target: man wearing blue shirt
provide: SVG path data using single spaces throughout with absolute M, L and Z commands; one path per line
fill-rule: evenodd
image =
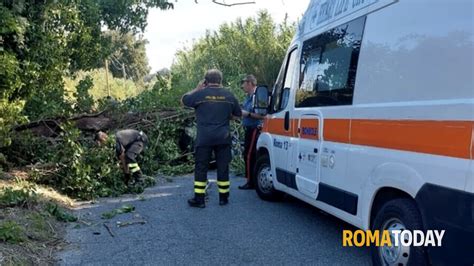
M 257 85 L 257 81 L 254 75 L 247 75 L 241 82 L 241 88 L 245 91 L 247 95 L 243 103 L 242 108 L 242 124 L 244 128 L 245 132 L 245 138 L 244 151 L 243 155 L 245 163 L 245 170 L 247 181 L 245 185 L 239 187 L 239 189 L 253 189 L 255 185 L 253 174 L 254 174 L 254 170 L 256 157 L 256 142 L 258 138 L 263 121 L 264 117 L 254 112 L 253 103 L 254 96 Z

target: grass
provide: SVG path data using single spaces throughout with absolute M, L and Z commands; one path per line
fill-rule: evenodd
M 24 228 L 22 227 L 17 223 L 14 221 L 8 220 L 0 223 L 0 241 L 2 241 L 8 243 L 16 244 L 25 241 L 25 235 Z
M 0 179 L 0 265 L 36 265 L 55 264 L 54 253 L 64 245 L 63 239 L 66 224 L 62 221 L 73 221 L 77 218 L 67 213 L 66 208 L 74 206 L 74 201 L 68 197 L 64 196 L 49 188 L 40 186 L 30 183 L 24 179 L 24 176 L 20 175 L 15 178 L 8 176 L 8 179 Z

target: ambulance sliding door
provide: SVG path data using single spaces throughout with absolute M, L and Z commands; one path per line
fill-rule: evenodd
M 360 187 L 355 184 L 350 174 L 346 173 L 348 153 L 350 148 L 350 127 L 352 111 L 352 104 L 358 60 L 365 21 L 365 17 L 361 17 L 340 25 L 307 40 L 303 44 L 300 65 L 300 77 L 299 86 L 296 92 L 295 111 L 299 116 L 299 133 L 300 137 L 298 151 L 294 158 L 298 163 L 297 174 L 298 188 L 301 182 L 301 192 L 311 197 L 354 215 L 357 213 L 357 197 Z

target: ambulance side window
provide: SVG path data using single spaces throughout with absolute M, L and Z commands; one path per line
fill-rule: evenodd
M 285 109 L 288 103 L 289 99 L 289 90 L 285 90 L 285 88 L 290 88 L 293 80 L 294 67 L 295 69 L 297 62 L 297 49 L 293 49 L 289 54 L 286 61 L 281 70 L 277 81 L 274 88 L 271 104 L 271 112 L 275 113 Z
M 304 42 L 300 64 L 299 87 L 296 92 L 295 107 L 312 107 L 323 106 L 350 105 L 352 104 L 356 73 L 362 38 L 363 31 L 365 23 L 365 17 L 362 17 L 342 25 L 325 32 Z

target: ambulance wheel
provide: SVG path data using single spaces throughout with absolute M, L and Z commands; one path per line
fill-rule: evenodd
M 414 200 L 401 198 L 387 201 L 377 213 L 373 223 L 372 230 L 379 230 L 381 236 L 384 229 L 390 232 L 390 237 L 394 242 L 395 235 L 391 233 L 393 229 L 402 231 L 407 230 L 423 230 L 422 218 Z M 395 246 L 384 246 L 378 247 L 375 245 L 371 245 L 371 252 L 372 260 L 374 265 L 395 265 L 399 266 L 406 265 L 427 265 L 426 255 L 423 247 L 405 247 L 401 245 Z
M 260 156 L 257 158 L 256 167 L 257 171 L 255 176 L 257 180 L 256 181 L 256 186 L 255 186 L 257 193 L 261 199 L 268 201 L 277 201 L 282 199 L 283 193 L 274 189 L 273 183 L 273 179 L 270 162 L 269 156 L 265 154 Z

